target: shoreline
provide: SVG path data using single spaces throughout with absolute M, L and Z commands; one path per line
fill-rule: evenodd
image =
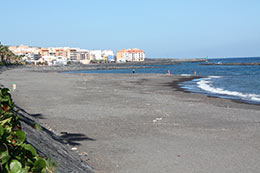
M 131 66 L 127 65 L 124 63 L 120 64 L 116 64 L 118 65 L 116 66 L 110 64 L 106 64 L 105 66 L 97 64 L 93 64 L 84 66 L 83 67 L 79 66 L 64 66 L 52 67 L 54 66 L 46 67 L 37 67 L 29 68 L 33 70 L 31 71 L 40 72 L 56 72 L 60 73 L 77 74 L 81 74 L 85 75 L 90 73 L 80 73 L 82 72 L 80 71 L 86 71 L 91 70 L 89 71 L 95 70 L 99 71 L 100 70 L 109 70 L 128 69 L 138 69 L 157 68 L 162 68 L 160 67 L 150 67 L 140 65 L 136 66 Z M 255 102 L 253 101 L 249 101 L 237 98 L 238 99 L 232 98 L 223 98 L 220 93 L 219 97 L 214 95 L 219 95 L 217 94 L 211 93 L 213 94 L 206 93 L 206 91 L 201 93 L 190 91 L 186 89 L 184 89 L 179 86 L 177 86 L 178 90 L 181 91 L 190 93 L 194 93 L 202 95 L 206 95 L 207 97 L 218 98 L 227 99 L 233 101 L 237 103 L 240 103 L 252 105 L 260 105 L 260 103 Z M 191 78 L 189 79 L 184 78 L 180 80 L 179 84 L 186 81 L 191 81 L 194 79 L 204 78 L 205 76 L 195 76 L 190 75 Z M 92 74 L 100 74 L 98 73 L 91 73 Z M 180 75 L 175 75 L 181 77 L 183 77 Z M 174 64 L 178 66 L 178 63 Z M 103 74 L 107 74 L 105 73 L 100 73 Z M 192 61 L 187 61 L 190 62 Z M 149 73 L 152 74 L 154 73 Z
M 2 73 L 0 82 L 7 86 L 11 87 L 14 80 L 17 84 L 17 91 L 12 93 L 14 99 L 17 104 L 31 114 L 41 114 L 39 118 L 35 117 L 42 124 L 46 124 L 57 134 L 82 134 L 94 140 L 81 140 L 77 137 L 72 141 L 78 143 L 75 154 L 88 153 L 84 158 L 94 171 L 101 172 L 165 172 L 169 171 L 186 172 L 194 171 L 199 172 L 214 172 L 216 168 L 222 172 L 235 172 L 239 170 L 245 170 L 249 167 L 253 170 L 259 170 L 258 161 L 260 153 L 253 150 L 260 142 L 257 138 L 251 138 L 252 135 L 258 135 L 260 130 L 259 123 L 259 106 L 236 103 L 226 99 L 208 97 L 204 95 L 182 91 L 178 86 L 178 82 L 191 79 L 190 77 L 161 74 L 89 74 L 82 76 L 78 74 L 66 74 L 54 72 L 45 73 L 39 72 L 33 72 L 29 69 L 14 69 Z
M 197 77 L 193 76 L 192 78 L 192 75 L 190 79 L 181 79 L 178 83 L 177 81 L 177 85 L 174 81 L 173 84 L 173 88 L 177 88 L 178 91 L 180 91 L 188 93 L 193 93 L 206 96 L 211 98 L 215 98 L 229 100 L 235 103 L 245 104 L 249 105 L 260 106 L 260 103 L 259 102 L 249 101 L 237 98 L 238 99 L 232 98 L 227 98 L 228 97 L 230 96 L 228 94 L 226 98 L 225 98 L 222 97 L 224 96 L 218 95 L 220 96 L 215 96 L 219 94 L 214 93 L 210 94 L 211 93 L 206 93 L 206 91 L 200 93 L 196 92 L 190 91 L 181 87 L 181 86 L 178 85 L 181 84 L 184 82 L 189 81 L 193 81 L 195 79 L 205 78 L 205 76 L 195 76 Z
M 81 74 L 85 75 L 89 73 L 80 72 L 83 71 L 93 71 L 93 70 L 98 72 L 100 70 L 109 70 L 130 69 L 143 69 L 158 68 L 162 68 L 154 66 L 156 67 L 144 66 L 150 64 L 156 65 L 155 64 L 163 65 L 167 64 L 171 64 L 178 65 L 181 63 L 186 62 L 202 62 L 206 60 L 204 59 L 198 59 L 193 61 L 189 59 L 187 61 L 183 60 L 176 60 L 167 59 L 163 60 L 151 60 L 147 62 L 139 62 L 137 63 L 133 62 L 113 64 L 114 63 L 102 64 L 96 64 L 80 65 L 58 66 L 49 66 L 35 67 L 29 68 L 33 71 L 38 72 L 49 72 L 70 73 Z M 213 97 L 220 98 L 228 99 L 238 103 L 250 104 L 255 105 L 260 105 L 260 103 L 249 100 L 245 100 L 238 97 L 239 98 L 232 98 L 232 96 L 226 94 L 227 98 L 225 98 L 225 94 L 221 95 L 222 94 L 212 93 L 207 93 L 207 91 L 201 92 L 188 91 L 187 89 L 184 89 L 178 86 L 179 90 L 185 92 L 195 93 L 205 95 L 209 97 Z M 203 76 L 201 76 L 197 78 L 203 78 Z M 186 80 L 182 82 L 188 81 L 190 81 L 185 79 Z M 180 75 L 176 75 L 180 77 L 182 76 Z M 90 72 L 94 74 L 96 73 Z M 101 74 L 105 74 L 107 73 L 103 73 Z M 181 83 L 182 81 L 178 82 Z M 193 78 L 190 79 L 193 80 Z M 194 78 L 195 79 L 198 77 Z

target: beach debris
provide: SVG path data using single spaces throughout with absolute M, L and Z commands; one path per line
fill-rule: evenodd
M 82 152 L 78 155 L 84 156 L 88 156 L 88 153 L 86 152 Z
M 76 151 L 77 149 L 78 148 L 74 147 L 70 149 L 73 151 Z
M 13 91 L 17 90 L 16 89 L 16 83 L 13 83 Z
M 162 120 L 162 118 L 157 118 L 153 120 L 153 123 L 155 123 Z

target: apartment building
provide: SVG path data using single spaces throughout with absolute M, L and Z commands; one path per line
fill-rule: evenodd
M 65 56 L 63 57 L 65 57 L 69 60 L 67 61 L 74 62 L 79 62 L 79 60 L 77 54 L 77 49 L 75 48 L 70 48 L 65 51 Z
M 48 48 L 49 52 L 49 55 L 53 57 L 55 57 L 56 53 L 56 49 L 51 47 Z
M 67 55 L 65 50 L 61 48 L 57 48 L 55 51 L 55 57 L 61 56 L 66 57 Z
M 129 49 L 124 49 L 117 52 L 115 57 L 113 50 L 103 50 L 105 51 L 97 50 L 89 50 L 77 48 L 63 47 L 57 47 L 41 48 L 21 45 L 19 46 L 10 46 L 9 49 L 17 55 L 24 55 L 24 60 L 30 63 L 39 62 L 50 65 L 65 64 L 68 62 L 77 63 L 88 64 L 92 61 L 118 62 L 128 62 L 145 61 L 145 54 L 144 50 L 139 49 L 135 48 Z
M 90 62 L 90 57 L 89 50 L 83 49 L 81 49 L 77 51 L 77 58 L 79 59 L 80 63 L 85 64 L 89 64 Z
M 22 44 L 18 46 L 10 46 L 8 47 L 10 51 L 12 51 L 14 54 L 19 55 L 28 55 L 39 54 L 40 50 L 38 47 L 34 47 L 26 46 Z
M 129 56 L 132 61 L 144 61 L 145 59 L 145 54 L 144 50 L 136 49 L 137 48 L 128 50 Z
M 145 59 L 145 54 L 144 50 L 139 49 L 135 48 L 131 49 L 124 49 L 117 52 L 116 57 L 116 62 L 131 62 L 144 61 Z
M 120 63 L 121 62 L 126 62 L 126 58 L 125 55 L 127 51 L 128 50 L 124 49 L 119 51 L 118 51 L 116 55 L 116 62 Z
M 41 48 L 40 51 L 40 55 L 43 56 L 49 56 L 50 54 L 49 55 L 49 50 L 46 48 Z
M 96 61 L 104 60 L 104 58 L 102 56 L 102 51 L 100 50 L 91 50 L 89 51 L 90 57 L 90 59 L 93 60 L 98 60 Z

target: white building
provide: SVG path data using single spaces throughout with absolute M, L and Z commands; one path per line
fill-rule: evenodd
M 77 52 L 78 60 L 79 58 L 80 63 L 85 64 L 89 64 L 91 60 L 90 57 L 89 50 L 83 49 L 79 49 Z
M 54 65 L 55 60 L 56 62 L 57 57 L 53 56 L 42 56 L 42 60 L 43 62 L 47 62 L 47 65 Z
M 91 50 L 89 51 L 90 59 L 93 60 L 99 60 L 97 61 L 101 60 L 105 60 L 104 59 L 102 56 L 102 51 L 100 50 Z
M 131 61 L 144 61 L 145 59 L 145 52 L 142 50 L 135 48 L 134 49 L 130 49 L 128 50 L 129 54 L 129 59 L 131 59 Z
M 50 65 L 48 66 L 55 65 L 67 65 L 67 63 L 68 61 L 66 57 L 61 56 L 55 57 L 57 56 L 42 56 L 42 59 L 41 57 L 40 62 L 48 63 L 45 65 Z
M 48 48 L 49 54 L 51 56 L 56 56 L 56 49 L 51 47 Z
M 105 50 L 103 51 L 102 52 L 102 57 L 105 57 L 103 58 L 110 56 L 114 56 L 114 54 L 113 50 Z
M 54 65 L 67 65 L 67 58 L 62 56 L 58 56 L 60 57 L 57 57 L 56 61 L 54 61 Z

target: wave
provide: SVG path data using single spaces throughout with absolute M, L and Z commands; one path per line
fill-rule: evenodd
M 260 102 L 260 95 L 248 93 L 243 93 L 235 91 L 224 90 L 223 88 L 218 88 L 213 86 L 212 82 L 212 78 L 221 78 L 221 76 L 209 76 L 208 78 L 204 78 L 198 81 L 197 82 L 197 87 L 201 89 L 210 93 L 217 94 L 221 95 L 230 96 L 244 100 L 258 102 Z
M 210 79 L 215 78 L 222 78 L 222 76 L 209 76 Z
M 180 76 L 192 76 L 189 74 L 180 74 Z

